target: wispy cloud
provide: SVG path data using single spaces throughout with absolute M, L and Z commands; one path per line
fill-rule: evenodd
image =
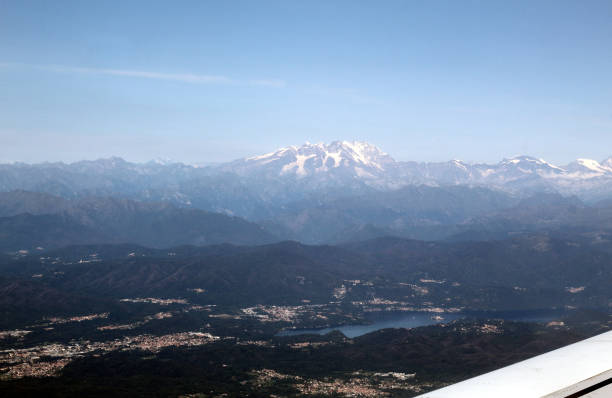
M 175 81 L 192 84 L 214 84 L 237 85 L 248 85 L 269 87 L 282 88 L 286 86 L 286 81 L 275 79 L 257 79 L 244 81 L 235 79 L 221 75 L 209 75 L 185 73 L 164 73 L 149 71 L 118 69 L 93 68 L 53 65 L 20 64 L 16 63 L 0 63 L 0 67 L 23 67 L 53 72 L 102 75 L 139 78 L 146 79 Z
M 116 76 L 133 77 L 149 79 L 165 80 L 178 81 L 187 83 L 208 84 L 232 84 L 237 82 L 225 76 L 213 75 L 185 74 L 180 74 L 162 73 L 145 71 L 114 69 L 106 69 L 58 66 L 42 66 L 36 68 L 52 71 L 67 73 L 82 73 L 108 75 Z

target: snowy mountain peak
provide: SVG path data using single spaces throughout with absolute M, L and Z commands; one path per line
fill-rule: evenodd
M 566 172 L 565 170 L 548 162 L 543 159 L 524 155 L 522 156 L 517 156 L 507 159 L 501 160 L 503 161 L 498 165 L 505 169 L 516 169 L 525 173 L 535 173 L 539 174 L 546 173 L 552 173 L 557 174 Z
M 580 158 L 576 160 L 578 164 L 590 170 L 597 172 L 603 172 L 607 171 L 606 168 L 596 161 L 591 159 Z
M 601 166 L 608 168 L 611 172 L 612 170 L 612 157 L 610 157 L 601 162 Z
M 354 141 L 335 141 L 325 147 L 325 151 L 328 155 L 332 153 L 340 153 L 343 158 L 361 165 L 375 167 L 383 171 L 385 163 L 395 162 L 388 154 L 382 151 L 377 147 L 366 142 Z
M 158 157 L 156 158 L 151 160 L 147 163 L 154 165 L 166 166 L 169 165 L 179 163 L 179 162 L 167 157 Z
M 512 164 L 516 164 L 520 162 L 539 162 L 539 159 L 538 159 L 534 157 L 523 155 L 518 155 L 510 158 L 504 158 L 501 163 Z
M 306 162 L 313 164 L 318 164 L 317 169 L 326 169 L 357 165 L 367 167 L 373 167 L 380 170 L 384 170 L 384 165 L 391 162 L 394 162 L 392 158 L 377 147 L 366 142 L 354 141 L 335 141 L 327 145 L 322 143 L 314 144 L 307 142 L 300 147 L 290 146 L 263 155 L 251 157 L 243 160 L 250 163 L 262 165 L 279 161 L 290 161 L 282 167 L 284 171 L 295 169 L 298 174 L 305 174 L 304 167 Z
M 366 142 L 354 141 L 335 141 L 328 144 L 320 143 L 314 144 L 307 142 L 300 147 L 292 146 L 281 148 L 273 152 L 240 160 L 232 163 L 232 169 L 241 169 L 247 165 L 252 168 L 259 168 L 264 167 L 271 173 L 275 172 L 279 175 L 294 175 L 301 177 L 318 173 L 342 170 L 350 170 L 352 174 L 362 177 L 373 176 L 379 172 L 384 171 L 386 166 L 395 162 L 392 158 L 377 147 Z
M 548 162 L 543 159 L 525 155 L 521 155 L 505 159 L 500 163 L 505 164 L 521 164 L 519 163 L 527 164 L 531 164 L 543 166 L 549 166 L 555 168 L 557 167 Z
M 606 175 L 607 174 L 612 173 L 612 162 L 608 163 L 609 159 L 601 163 L 591 159 L 579 158 L 574 162 L 567 166 L 568 171 L 570 172 L 572 176 L 583 178 L 589 178 Z
M 374 145 L 359 141 L 336 141 L 329 143 L 306 143 L 300 146 L 288 146 L 266 154 L 239 160 L 219 166 L 219 170 L 236 174 L 254 181 L 275 181 L 275 184 L 296 183 L 309 189 L 320 189 L 324 187 L 359 189 L 365 185 L 379 189 L 394 189 L 409 185 L 455 185 L 459 184 L 478 185 L 518 191 L 558 190 L 572 194 L 591 185 L 596 186 L 612 181 L 612 157 L 600 163 L 589 159 L 579 159 L 565 166 L 559 167 L 540 158 L 529 156 L 515 156 L 494 164 L 467 163 L 460 160 L 453 160 L 446 162 L 397 162 L 390 156 Z

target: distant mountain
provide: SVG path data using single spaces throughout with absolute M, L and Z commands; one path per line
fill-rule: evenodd
M 554 193 L 540 193 L 524 198 L 518 198 L 505 193 L 484 188 L 460 186 L 432 187 L 423 185 L 406 187 L 390 191 L 376 191 L 344 197 L 307 200 L 291 203 L 278 210 L 275 215 L 256 224 L 237 217 L 190 208 L 181 208 L 168 203 L 131 201 L 127 199 L 89 197 L 78 199 L 64 199 L 48 194 L 23 191 L 0 193 L 0 250 L 5 252 L 60 247 L 77 244 L 134 243 L 155 248 L 160 248 L 185 244 L 202 245 L 225 243 L 254 245 L 289 239 L 312 244 L 349 242 L 387 236 L 427 240 L 481 240 L 504 239 L 519 233 L 545 231 L 557 234 L 564 230 L 598 235 L 605 240 L 612 230 L 612 204 L 602 201 L 596 206 L 588 206 L 575 197 L 567 197 Z
M 576 197 L 565 197 L 559 194 L 549 193 L 539 193 L 530 197 L 522 199 L 514 206 L 484 215 L 475 217 L 467 222 L 449 229 L 450 234 L 445 238 L 455 240 L 482 240 L 503 239 L 525 233 L 537 232 L 559 237 L 571 236 L 575 239 L 579 237 L 586 240 L 594 239 L 594 242 L 603 244 L 612 241 L 612 202 L 601 202 L 595 206 L 586 205 Z
M 6 192 L 0 192 L 0 217 L 9 217 L 21 214 L 27 213 L 31 215 L 52 214 L 60 213 L 69 209 L 72 205 L 69 200 L 46 193 L 36 192 L 31 192 L 20 190 Z
M 607 175 L 612 172 L 612 157 L 600 163 L 594 160 L 588 159 L 578 159 L 565 167 L 565 170 L 571 175 L 576 176 L 580 176 L 583 178 L 588 178 L 599 177 Z
M 115 198 L 86 198 L 75 200 L 66 200 L 46 194 L 20 191 L 0 194 L 0 251 L 32 250 L 37 247 L 50 248 L 78 244 L 107 243 L 135 243 L 150 247 L 167 247 L 185 244 L 200 245 L 227 243 L 250 245 L 268 243 L 278 240 L 258 225 L 236 217 L 194 209 L 179 208 L 168 203 L 140 202 Z
M 388 174 L 396 165 L 395 160 L 375 146 L 367 143 L 354 141 L 335 141 L 328 145 L 307 143 L 300 147 L 293 146 L 280 149 L 271 153 L 239 160 L 224 165 L 219 168 L 224 171 L 235 173 L 242 176 L 252 176 L 265 177 L 274 179 L 283 178 L 303 179 L 308 178 L 319 182 L 344 181 L 353 179 L 362 180 L 378 187 L 389 178 Z
M 515 193 L 556 192 L 579 195 L 589 199 L 591 189 L 598 195 L 603 187 L 606 195 L 612 195 L 612 190 L 607 183 L 612 182 L 612 158 L 601 162 L 582 158 L 562 168 L 540 159 L 527 156 L 518 156 L 502 160 L 497 164 L 470 164 L 457 160 L 446 162 L 398 162 L 375 146 L 362 142 L 336 141 L 329 144 L 306 144 L 300 147 L 290 146 L 267 154 L 239 160 L 220 166 L 219 170 L 263 181 L 292 182 L 301 181 L 304 186 L 307 181 L 310 191 L 313 187 L 330 186 L 355 187 L 359 185 L 388 190 L 410 185 L 475 185 L 493 187 Z M 580 181 L 580 185 L 572 187 L 574 181 Z
M 534 157 L 521 156 L 505 159 L 496 164 L 472 164 L 456 160 L 445 162 L 409 162 L 397 161 L 374 145 L 356 141 L 336 141 L 329 144 L 306 144 L 299 147 L 291 146 L 266 154 L 217 165 L 197 166 L 168 161 L 155 161 L 139 164 L 127 162 L 119 158 L 113 158 L 78 162 L 70 164 L 59 163 L 25 164 L 21 163 L 0 165 L 0 191 L 24 190 L 47 193 L 65 198 L 100 197 L 119 197 L 141 201 L 170 202 L 180 207 L 189 207 L 243 217 L 253 221 L 271 220 L 284 210 L 304 201 L 317 202 L 372 194 L 413 186 L 443 187 L 460 185 L 498 190 L 520 198 L 540 193 L 559 193 L 567 196 L 576 195 L 583 201 L 594 202 L 612 198 L 612 158 L 601 161 L 581 159 L 564 166 L 558 166 Z
M 261 222 L 266 228 L 278 235 L 308 243 L 340 242 L 389 235 L 421 239 L 437 239 L 447 235 L 451 226 L 468 222 L 475 217 L 487 215 L 513 206 L 519 203 L 517 199 L 503 192 L 490 190 L 485 188 L 461 186 L 433 187 L 422 185 L 408 186 L 390 191 L 375 191 L 357 195 L 319 200 L 315 202 L 308 200 L 292 203 L 284 207 L 271 219 Z

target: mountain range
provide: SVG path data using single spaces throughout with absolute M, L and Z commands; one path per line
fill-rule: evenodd
M 123 194 L 139 199 L 161 199 L 211 210 L 224 210 L 248 217 L 249 211 L 257 211 L 246 205 L 236 205 L 226 198 L 232 195 L 239 195 L 241 199 L 284 202 L 295 200 L 313 192 L 363 192 L 369 189 L 390 190 L 411 185 L 445 186 L 450 185 L 466 185 L 493 188 L 519 195 L 541 191 L 554 191 L 566 195 L 575 195 L 588 202 L 612 197 L 612 157 L 602 161 L 579 159 L 567 165 L 557 166 L 543 160 L 527 156 L 512 157 L 495 164 L 471 164 L 457 160 L 445 162 L 423 162 L 397 161 L 374 145 L 356 141 L 336 141 L 329 144 L 305 144 L 299 147 L 291 146 L 266 154 L 237 160 L 219 165 L 198 166 L 166 161 L 153 161 L 141 164 L 127 162 L 120 158 L 113 158 L 78 162 L 70 164 L 58 163 L 30 164 L 18 163 L 0 165 L 0 191 L 8 191 L 18 189 L 46 192 L 66 197 L 107 194 Z
M 565 166 L 557 166 L 540 159 L 524 156 L 505 159 L 497 164 L 470 164 L 456 160 L 436 163 L 400 162 L 373 145 L 362 142 L 336 141 L 329 144 L 308 144 L 288 147 L 266 154 L 217 165 L 199 166 L 167 161 L 133 163 L 117 158 L 72 163 L 0 164 L 0 221 L 0 231 L 5 237 L 2 249 L 11 250 L 41 246 L 57 247 L 70 243 L 137 243 L 156 248 L 182 244 L 212 244 L 216 243 L 259 244 L 288 239 L 309 243 L 335 243 L 373 238 L 389 235 L 415 239 L 441 239 L 504 238 L 509 234 L 546 228 L 588 227 L 605 232 L 611 225 L 609 211 L 612 206 L 612 158 L 599 162 L 582 158 Z M 153 228 L 165 233 L 145 232 Z
M 20 191 L 0 193 L 0 250 L 7 251 L 45 249 L 80 244 L 109 243 L 135 243 L 150 247 L 167 247 L 186 244 L 205 245 L 224 243 L 251 245 L 268 243 L 279 240 L 258 225 L 237 217 L 195 209 L 180 208 L 168 203 L 140 202 L 118 198 L 105 198 L 91 197 L 69 200 L 43 193 Z
M 287 178 L 307 180 L 312 186 L 330 185 L 335 184 L 349 185 L 357 181 L 379 189 L 391 189 L 409 185 L 474 185 L 494 187 L 511 192 L 546 190 L 554 190 L 566 194 L 576 194 L 585 198 L 597 197 L 598 188 L 606 189 L 612 179 L 612 157 L 599 162 L 591 159 L 579 159 L 567 165 L 557 166 L 538 158 L 527 156 L 518 156 L 503 160 L 497 164 L 471 164 L 457 160 L 445 162 L 410 162 L 396 161 L 377 147 L 363 142 L 335 141 L 328 145 L 307 143 L 300 147 L 291 146 L 263 155 L 239 160 L 220 166 L 220 170 L 244 176 L 272 179 Z

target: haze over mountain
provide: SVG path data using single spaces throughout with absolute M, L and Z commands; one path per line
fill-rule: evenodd
M 595 218 L 604 210 L 579 210 L 578 215 L 569 213 L 568 203 L 578 209 L 612 198 L 612 158 L 601 161 L 579 159 L 567 165 L 559 166 L 529 156 L 521 156 L 505 159 L 496 164 L 470 164 L 456 160 L 439 163 L 398 162 L 374 145 L 362 142 L 336 141 L 329 144 L 305 144 L 299 147 L 291 146 L 269 153 L 218 165 L 196 166 L 169 161 L 156 161 L 140 164 L 113 158 L 72 163 L 0 164 L 0 191 L 27 190 L 48 195 L 12 194 L 0 200 L 0 209 L 5 217 L 20 217 L 3 220 L 6 234 L 22 225 L 47 225 L 61 225 L 64 231 L 81 231 L 77 235 L 94 237 L 96 242 L 133 242 L 158 246 L 183 243 L 259 243 L 282 239 L 292 239 L 310 243 L 329 243 L 391 235 L 420 239 L 439 239 L 454 236 L 479 236 L 502 237 L 513 231 L 540 229 L 535 220 L 549 227 L 585 225 L 585 219 L 597 225 L 607 225 L 607 216 L 600 222 Z M 152 225 L 155 212 L 161 211 L 187 217 L 186 208 L 241 217 L 265 227 L 264 240 L 254 239 L 260 226 L 248 227 L 255 233 L 220 235 L 211 239 L 212 229 L 202 235 L 172 239 L 169 235 L 162 240 L 141 239 L 129 234 L 121 238 L 103 238 L 109 231 L 82 234 L 82 228 L 105 225 L 106 220 L 90 216 L 105 211 L 107 205 L 147 214 L 147 225 Z M 556 212 L 544 224 L 539 212 L 548 207 Z M 535 203 L 538 210 L 530 218 L 522 216 L 530 207 L 525 203 Z M 120 219 L 131 220 L 132 215 L 111 212 Z M 130 200 L 158 204 L 128 204 Z M 134 229 L 113 227 L 122 232 Z M 197 217 L 214 217 L 201 212 Z M 60 199 L 79 199 L 70 203 Z M 58 214 L 68 215 L 59 220 Z
M 542 159 L 526 156 L 518 156 L 503 160 L 497 164 L 470 164 L 457 160 L 439 163 L 424 163 L 396 161 L 390 156 L 373 145 L 363 142 L 335 141 L 328 145 L 307 143 L 300 147 L 291 146 L 264 155 L 243 159 L 221 166 L 222 171 L 229 171 L 239 175 L 272 178 L 283 178 L 306 179 L 318 185 L 338 183 L 350 184 L 350 180 L 357 180 L 370 186 L 382 189 L 390 189 L 402 186 L 419 184 L 436 185 L 455 185 L 462 184 L 494 187 L 513 192 L 538 189 L 542 190 L 555 189 L 565 193 L 581 193 L 588 197 L 590 188 L 594 188 L 609 182 L 612 177 L 612 157 L 600 162 L 589 159 L 579 159 L 565 166 L 556 166 Z M 590 182 L 576 189 L 570 186 L 578 182 Z
M 197 209 L 180 208 L 168 203 L 146 202 L 138 202 L 126 199 L 89 197 L 81 199 L 69 200 L 42 193 L 19 191 L 14 191 L 0 194 L 0 250 L 8 251 L 44 249 L 80 244 L 107 243 L 135 243 L 150 247 L 167 247 L 185 244 L 204 245 L 226 243 L 250 245 L 267 243 L 279 240 L 265 231 L 259 226 L 239 218 Z
M 214 186 L 222 176 L 225 184 L 239 183 L 240 187 L 248 190 L 259 184 L 265 184 L 257 195 L 261 197 L 294 197 L 277 186 L 310 192 L 321 189 L 346 188 L 361 190 L 368 188 L 387 190 L 409 185 L 475 185 L 491 187 L 514 193 L 555 190 L 565 194 L 575 194 L 588 200 L 611 195 L 612 157 L 603 160 L 579 159 L 567 165 L 558 166 L 534 157 L 520 156 L 504 159 L 496 164 L 471 164 L 457 160 L 445 162 L 426 162 L 396 161 L 374 145 L 356 141 L 335 141 L 329 144 L 305 144 L 299 147 L 291 146 L 266 154 L 237 160 L 219 165 L 193 166 L 177 162 L 153 161 L 142 164 L 131 163 L 118 158 L 83 161 L 69 164 L 57 163 L 26 164 L 22 163 L 0 165 L 0 190 L 7 191 L 17 189 L 36 190 L 67 196 L 107 192 L 147 195 L 175 192 L 174 199 L 188 204 L 188 188 L 184 185 Z

